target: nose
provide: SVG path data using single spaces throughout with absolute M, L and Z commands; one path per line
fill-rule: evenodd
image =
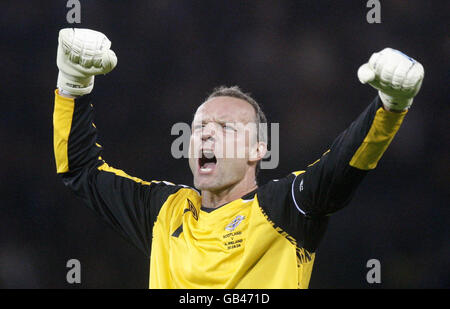
M 216 133 L 215 130 L 215 129 L 212 123 L 208 123 L 210 124 L 205 125 L 202 130 L 201 137 L 203 141 L 207 141 L 210 140 L 214 141 L 214 137 Z

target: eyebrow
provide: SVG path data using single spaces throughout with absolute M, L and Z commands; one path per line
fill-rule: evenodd
M 228 120 L 225 118 L 202 118 L 201 124 L 202 122 L 202 124 L 206 123 L 213 122 L 220 124 L 234 124 L 239 123 L 246 124 L 250 122 L 244 123 L 246 122 L 232 120 Z M 193 119 L 192 124 L 197 123 L 198 125 L 199 121 L 195 121 L 195 119 Z

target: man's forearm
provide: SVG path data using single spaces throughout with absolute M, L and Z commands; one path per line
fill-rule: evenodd
M 295 189 L 294 194 L 298 203 L 306 215 L 315 216 L 327 215 L 344 207 L 350 200 L 357 187 L 369 170 L 374 169 L 394 137 L 402 122 L 406 112 L 394 113 L 384 110 L 381 100 L 377 97 L 353 123 L 334 140 L 329 150 L 314 164 L 308 167 L 303 175 L 300 175 L 293 186 Z
M 367 83 L 378 90 L 378 96 L 376 100 L 349 128 L 336 138 L 328 152 L 315 164 L 309 167 L 305 173 L 296 180 L 302 189 L 293 192 L 298 202 L 303 205 L 305 213 L 312 215 L 325 215 L 344 207 L 349 201 L 352 194 L 366 172 L 375 168 L 400 127 L 404 117 L 421 87 L 424 76 L 424 70 L 421 64 L 412 58 L 392 48 L 386 48 L 379 52 L 372 54 L 368 62 L 360 67 L 357 74 L 359 79 L 363 84 Z

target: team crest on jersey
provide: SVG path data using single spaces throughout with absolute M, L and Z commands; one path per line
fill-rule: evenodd
M 189 209 L 184 210 L 187 211 L 191 211 L 194 218 L 194 219 L 198 221 L 198 214 L 197 210 L 193 204 L 189 199 L 187 199 L 188 203 L 188 205 Z
M 225 230 L 229 231 L 233 231 L 245 218 L 245 216 L 239 215 L 231 222 L 231 223 L 226 226 Z

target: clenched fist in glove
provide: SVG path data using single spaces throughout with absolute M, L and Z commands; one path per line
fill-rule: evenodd
M 402 111 L 408 109 L 411 105 L 414 98 L 420 89 L 424 76 L 424 68 L 420 63 L 399 51 L 390 48 L 386 48 L 381 51 L 372 55 L 368 62 L 360 67 L 358 71 L 358 77 L 361 83 L 368 83 L 373 87 L 379 91 L 379 95 L 383 103 L 389 110 L 398 111 Z
M 57 65 L 59 69 L 57 84 L 60 92 L 76 96 L 84 95 L 90 93 L 93 88 L 95 75 L 108 73 L 117 65 L 117 58 L 114 52 L 110 49 L 111 43 L 105 35 L 100 32 L 88 29 L 65 28 L 59 31 L 57 58 Z

